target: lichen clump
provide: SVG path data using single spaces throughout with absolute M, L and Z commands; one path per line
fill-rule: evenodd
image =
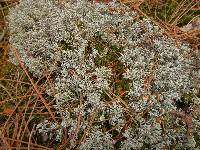
M 24 63 L 36 77 L 41 77 L 45 71 L 56 74 L 56 79 L 54 80 L 55 94 L 47 89 L 47 93 L 53 97 L 56 110 L 58 115 L 62 116 L 60 123 L 45 121 L 37 126 L 37 132 L 48 132 L 52 134 L 56 134 L 56 140 L 62 141 L 62 135 L 65 128 L 68 132 L 69 142 L 67 146 L 71 148 L 88 149 L 147 149 L 193 148 L 197 147 L 195 141 L 193 134 L 188 136 L 187 122 L 184 122 L 182 118 L 175 116 L 173 112 L 183 112 L 177 106 L 177 102 L 181 102 L 183 94 L 194 93 L 195 91 L 191 74 L 195 74 L 190 66 L 193 62 L 192 55 L 192 51 L 189 45 L 185 43 L 179 42 L 165 35 L 164 32 L 149 19 L 143 18 L 136 12 L 116 1 L 112 1 L 107 4 L 86 0 L 67 1 L 47 0 L 21 0 L 17 6 L 11 9 L 8 17 L 10 33 L 11 33 L 10 42 L 19 52 Z M 123 94 L 120 94 L 119 83 L 123 83 L 126 79 L 128 87 Z M 196 105 L 197 98 L 193 98 L 194 101 L 188 109 L 190 112 Z M 198 132 L 198 118 L 196 118 L 194 132 Z M 11 54 L 11 61 L 17 64 L 13 51 Z M 53 123 L 53 128 L 45 129 L 45 122 L 52 125 Z M 114 70 L 113 63 L 121 67 L 120 71 Z

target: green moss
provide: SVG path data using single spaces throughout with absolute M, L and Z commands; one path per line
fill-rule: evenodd
M 151 149 L 151 145 L 146 143 L 144 143 L 141 149 L 142 150 L 144 150 Z
M 112 64 L 113 62 L 117 62 L 119 60 L 117 60 L 120 56 L 120 51 L 122 50 L 118 49 L 115 49 L 115 46 L 110 46 L 109 48 L 108 44 L 106 47 L 101 46 L 103 45 L 98 44 L 97 46 L 96 44 L 96 49 L 97 49 L 100 55 L 104 55 L 103 57 L 97 57 L 95 60 L 95 65 L 96 63 L 97 67 L 104 66 L 108 66 Z M 106 54 L 105 55 L 103 54 L 101 53 L 105 52 L 104 48 L 106 48 L 107 46 L 108 50 Z
M 85 52 L 85 58 L 87 58 L 92 52 L 92 45 L 98 52 L 98 54 L 94 61 L 96 66 L 99 67 L 105 66 L 106 67 L 110 68 L 112 71 L 113 76 L 109 79 L 112 81 L 110 81 L 112 89 L 112 93 L 113 91 L 115 95 L 120 95 L 121 97 L 125 97 L 125 93 L 130 89 L 130 85 L 131 81 L 127 79 L 123 78 L 123 73 L 124 73 L 126 68 L 125 67 L 122 62 L 121 62 L 118 60 L 121 55 L 122 51 L 123 51 L 123 47 L 119 47 L 115 45 L 109 43 L 103 40 L 102 40 L 100 36 L 96 36 L 86 49 Z M 108 94 L 102 94 L 102 98 L 100 98 L 104 101 L 108 101 L 112 100 L 106 95 Z
M 192 93 L 187 93 L 189 94 L 184 94 L 182 97 L 182 101 L 187 105 L 189 105 L 193 103 L 194 101 L 195 95 Z

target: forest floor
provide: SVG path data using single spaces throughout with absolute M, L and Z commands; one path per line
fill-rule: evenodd
M 51 102 L 47 99 L 51 99 L 44 92 L 46 87 L 50 85 L 51 87 L 51 80 L 48 74 L 45 77 L 38 79 L 33 78 L 26 68 L 21 68 L 20 66 L 16 66 L 9 62 L 9 52 L 10 48 L 9 41 L 9 33 L 7 27 L 6 16 L 8 13 L 10 7 L 14 7 L 17 3 L 18 0 L 0 0 L 0 150 L 6 147 L 9 149 L 26 149 L 27 147 L 35 149 L 48 149 L 54 145 L 50 140 L 48 144 L 39 143 L 33 139 L 31 137 L 34 124 L 38 123 L 45 118 L 50 118 L 53 114 L 55 118 L 56 114 Z M 197 0 L 143 0 L 145 1 L 132 0 L 128 1 L 124 0 L 123 2 L 137 10 L 142 16 L 151 18 L 162 28 L 167 31 L 168 34 L 178 40 L 185 40 L 190 43 L 193 49 L 199 53 L 200 47 L 200 2 Z M 49 110 L 52 114 L 49 114 Z

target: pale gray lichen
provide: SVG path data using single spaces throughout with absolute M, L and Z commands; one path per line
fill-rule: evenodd
M 93 149 L 104 150 L 113 150 L 114 148 L 114 140 L 112 139 L 112 135 L 108 133 L 104 133 L 96 127 L 92 129 L 91 130 L 91 131 L 84 143 L 82 143 L 81 147 L 80 145 L 80 150 L 89 150 Z
M 10 39 L 11 44 L 18 50 L 22 58 L 22 61 L 28 66 L 30 71 L 37 75 L 42 75 L 45 69 L 51 72 L 56 69 L 59 61 L 61 61 L 61 51 L 59 46 L 59 42 L 67 38 L 69 38 L 69 34 L 66 30 L 66 23 L 65 16 L 66 16 L 65 12 L 56 5 L 56 2 L 52 0 L 43 0 L 39 1 L 35 0 L 29 0 L 27 1 L 22 1 L 15 7 L 10 10 L 8 18 L 9 22 L 9 27 L 11 36 Z M 16 64 L 17 62 L 13 55 L 14 55 L 11 50 L 11 55 L 13 59 L 12 61 Z
M 155 149 L 172 148 L 172 146 L 180 149 L 189 148 L 195 148 L 195 140 L 193 135 L 191 139 L 186 136 L 187 129 L 186 124 L 181 122 L 181 118 L 172 117 L 171 111 L 180 112 L 176 104 L 184 94 L 190 93 L 195 91 L 191 74 L 198 76 L 198 69 L 190 68 L 194 61 L 190 56 L 193 52 L 188 44 L 176 41 L 172 38 L 165 35 L 164 32 L 149 19 L 140 17 L 137 13 L 126 6 L 121 4 L 116 1 L 112 1 L 107 4 L 86 0 L 70 0 L 61 2 L 57 0 L 20 0 L 19 4 L 10 10 L 8 17 L 11 36 L 10 41 L 13 47 L 17 49 L 22 58 L 22 60 L 32 73 L 39 77 L 43 75 L 45 70 L 49 72 L 54 72 L 56 76 L 53 82 L 55 89 L 55 95 L 48 90 L 48 94 L 52 96 L 55 102 L 54 104 L 57 114 L 61 116 L 60 124 L 46 121 L 37 125 L 38 132 L 49 133 L 56 129 L 56 140 L 62 141 L 63 129 L 67 129 L 69 138 L 69 143 L 72 148 L 79 146 L 78 149 L 144 149 L 142 148 Z M 118 78 L 122 80 L 128 79 L 130 86 L 125 92 L 125 96 L 115 95 L 118 89 L 113 88 L 113 84 L 119 84 L 111 78 L 117 75 L 113 73 L 114 67 L 110 67 L 115 63 L 121 65 L 123 76 Z M 91 130 L 89 130 L 85 140 L 80 145 L 79 141 L 89 126 L 91 126 Z M 112 63 L 110 51 L 117 52 L 119 57 Z M 194 104 L 187 109 L 192 111 L 199 103 L 199 99 L 193 98 Z M 197 118 L 195 122 L 194 130 L 199 130 L 199 120 Z M 17 65 L 14 53 L 10 52 L 11 60 Z M 113 140 L 121 136 L 121 141 Z M 93 123 L 89 122 L 94 115 Z M 113 94 L 107 94 L 113 89 Z M 101 63 L 105 58 L 107 62 Z
M 134 128 L 130 128 L 124 132 L 126 133 L 122 134 L 127 138 L 126 141 L 124 141 L 121 147 L 122 150 L 128 150 L 135 149 L 133 150 L 141 149 L 144 145 L 148 145 L 150 149 L 163 149 L 164 147 L 164 142 L 162 136 L 162 129 L 159 123 L 153 122 L 146 122 L 142 117 L 141 120 L 137 123 L 139 123 L 139 127 L 135 129 Z

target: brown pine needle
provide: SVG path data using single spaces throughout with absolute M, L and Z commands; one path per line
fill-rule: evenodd
M 18 52 L 14 47 L 13 50 L 15 53 L 16 58 L 20 65 L 23 70 L 29 79 L 31 83 L 34 88 L 34 89 L 40 98 L 43 103 L 47 109 L 53 120 L 56 122 L 55 116 L 53 114 L 50 108 L 46 102 L 46 101 L 43 97 L 38 89 L 38 87 L 34 82 L 32 78 L 30 76 L 24 64 L 21 60 L 20 54 Z

